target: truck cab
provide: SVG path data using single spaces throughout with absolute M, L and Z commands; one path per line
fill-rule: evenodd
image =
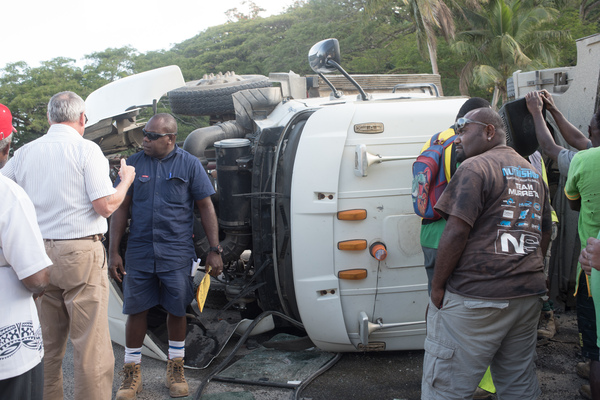
M 218 215 L 225 272 L 211 287 L 221 291 L 229 305 L 249 314 L 247 310 L 279 312 L 301 323 L 312 341 L 322 350 L 340 352 L 423 349 L 425 334 L 425 312 L 428 301 L 427 281 L 419 239 L 421 219 L 414 214 L 412 202 L 412 165 L 424 143 L 435 133 L 449 128 L 466 98 L 440 96 L 439 76 L 420 76 L 411 81 L 404 76 L 389 84 L 391 76 L 386 76 L 386 89 L 373 84 L 374 77 L 352 77 L 341 68 L 338 41 L 332 38 L 318 43 L 309 51 L 309 61 L 317 77 L 300 77 L 292 72 L 271 74 L 267 84 L 231 93 L 234 118 L 192 132 L 181 146 L 200 160 L 213 181 L 217 193 L 213 198 Z M 85 100 L 90 118 L 84 137 L 98 142 L 107 155 L 140 145 L 144 123 L 139 117 L 140 109 L 155 106 L 166 92 L 171 99 L 191 96 L 178 67 L 171 66 L 123 78 L 95 91 Z M 124 344 L 124 319 L 120 307 L 120 287 L 112 282 L 110 312 L 112 340 Z M 198 257 L 205 260 L 209 245 L 197 215 L 193 234 Z M 165 359 L 164 347 L 150 334 L 145 342 L 145 354 Z M 345 81 L 350 88 L 345 94 L 330 81 Z M 329 81 L 325 75 L 333 72 L 341 73 Z M 199 92 L 198 97 L 214 96 L 214 89 L 211 93 Z M 332 92 L 318 88 L 319 83 L 328 85 Z M 357 80 L 372 82 L 363 88 Z

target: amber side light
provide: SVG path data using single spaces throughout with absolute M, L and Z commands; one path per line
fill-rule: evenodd
M 352 210 L 347 210 L 338 212 L 337 215 L 338 220 L 365 220 L 367 216 L 367 211 L 363 209 L 354 209 Z
M 339 242 L 338 243 L 338 249 L 341 250 L 363 250 L 367 249 L 367 241 L 365 240 L 360 239 L 358 240 L 350 240 Z
M 366 278 L 367 276 L 367 270 L 365 269 L 353 269 L 349 270 L 339 271 L 338 276 L 339 279 L 352 280 L 361 280 Z

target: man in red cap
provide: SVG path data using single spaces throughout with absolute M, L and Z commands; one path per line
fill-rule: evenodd
M 0 168 L 2 168 L 8 159 L 8 153 L 10 148 L 10 144 L 12 139 L 12 133 L 17 131 L 12 124 L 12 115 L 9 109 L 4 105 L 0 103 Z
M 36 218 L 34 206 L 23 189 L 6 177 L 0 175 L 0 203 L 2 207 L 0 214 L 0 302 L 3 306 L 3 310 L 0 314 L 0 330 L 2 334 L 0 342 L 0 391 L 4 400 L 43 400 L 43 366 L 42 359 L 44 355 L 41 328 L 33 298 L 39 296 L 44 290 L 49 281 L 48 266 L 52 263 L 46 254 L 42 237 Z M 13 131 L 12 116 L 8 108 L 0 103 L 0 168 L 6 163 Z

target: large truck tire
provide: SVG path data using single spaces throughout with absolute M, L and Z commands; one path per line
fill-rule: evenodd
M 232 94 L 241 90 L 266 87 L 271 86 L 271 83 L 266 76 L 260 75 L 238 75 L 228 72 L 226 74 L 222 74 L 206 76 L 200 80 L 187 82 L 185 86 L 168 92 L 169 100 L 172 112 L 176 114 L 189 115 L 193 116 L 230 114 L 234 114 L 234 106 L 232 98 Z
M 278 87 L 268 87 L 239 91 L 233 94 L 232 98 L 235 109 L 236 123 L 245 129 L 251 131 L 254 129 L 254 121 L 255 115 L 260 115 L 261 118 L 264 118 L 271 113 L 276 106 L 281 103 L 282 99 L 281 89 Z

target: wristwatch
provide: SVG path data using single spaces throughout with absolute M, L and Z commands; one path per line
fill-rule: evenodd
M 219 245 L 210 247 L 209 250 L 209 252 L 214 252 L 220 255 L 221 254 L 223 253 L 223 249 L 220 244 Z

